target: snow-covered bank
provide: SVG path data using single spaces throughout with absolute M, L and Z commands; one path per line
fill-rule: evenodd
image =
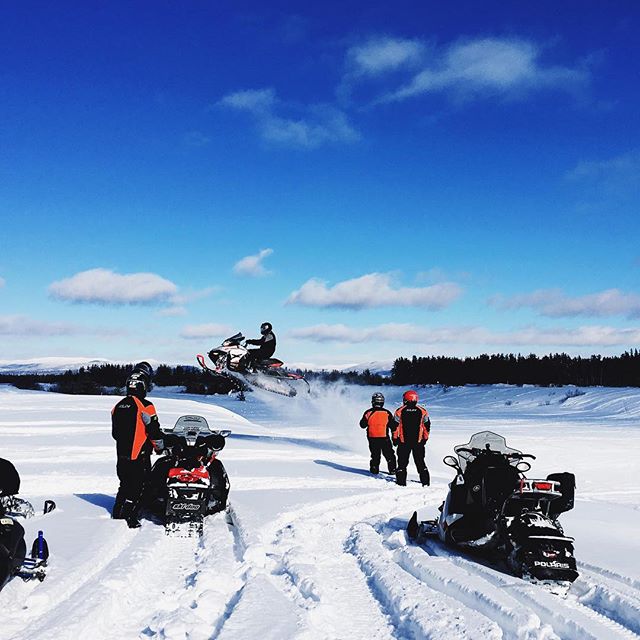
M 44 527 L 53 555 L 48 579 L 41 584 L 12 581 L 0 594 L 3 638 L 159 638 L 307 638 L 602 638 L 635 637 L 640 606 L 640 570 L 635 533 L 640 529 L 640 461 L 634 452 L 640 450 L 640 389 L 553 389 L 508 386 L 419 389 L 432 416 L 433 428 L 427 457 L 434 484 L 425 490 L 416 482 L 397 488 L 388 476 L 370 477 L 366 439 L 356 424 L 369 401 L 372 388 L 329 386 L 292 400 L 256 391 L 241 403 L 233 397 L 195 397 L 155 389 L 153 397 L 162 423 L 168 425 L 187 412 L 204 415 L 211 424 L 234 431 L 221 455 L 232 482 L 233 526 L 219 516 L 208 519 L 201 543 L 165 538 L 161 528 L 146 520 L 138 532 L 108 518 L 117 484 L 109 417 L 114 397 L 68 396 L 0 387 L 0 456 L 13 460 L 22 475 L 22 495 L 38 503 L 52 495 L 60 508 L 26 523 L 29 538 Z M 581 574 L 568 600 L 539 594 L 536 588 L 435 545 L 422 547 L 408 546 L 403 531 L 408 516 L 416 507 L 424 517 L 434 515 L 452 473 L 440 460 L 456 445 L 483 428 L 503 433 L 510 445 L 538 456 L 531 473 L 571 470 L 578 476 L 577 508 L 562 518 L 568 534 L 574 536 Z M 398 403 L 402 389 L 386 388 L 388 406 Z

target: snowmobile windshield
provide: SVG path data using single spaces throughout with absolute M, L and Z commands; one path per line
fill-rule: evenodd
M 239 331 L 238 333 L 228 338 L 223 342 L 223 346 L 239 345 L 237 344 L 239 344 L 245 339 L 243 334 Z
M 454 450 L 458 456 L 461 471 L 464 473 L 467 464 L 481 455 L 481 451 L 489 451 L 504 454 L 516 453 L 521 455 L 521 451 L 508 447 L 504 437 L 493 432 L 487 431 L 483 431 L 473 435 L 467 444 L 457 445 Z M 509 462 L 514 466 L 518 463 L 518 459 L 514 459 Z

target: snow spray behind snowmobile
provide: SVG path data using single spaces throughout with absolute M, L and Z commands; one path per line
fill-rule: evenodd
M 18 521 L 18 517 L 28 518 L 34 515 L 34 509 L 28 501 L 21 499 L 16 496 L 19 490 L 20 482 L 19 474 L 11 462 L 0 458 L 0 591 L 12 577 L 18 576 L 25 580 L 36 579 L 41 581 L 45 579 L 49 548 L 41 530 L 31 547 L 31 557 L 27 556 L 27 548 L 24 538 L 25 530 Z M 44 513 L 52 511 L 55 507 L 55 503 L 49 500 L 45 502 Z
M 250 353 L 245 344 L 245 338 L 242 333 L 238 333 L 223 341 L 221 345 L 207 352 L 213 366 L 208 365 L 204 356 L 198 353 L 197 360 L 202 368 L 216 375 L 235 379 L 239 384 L 239 390 L 255 386 L 268 391 L 291 397 L 297 395 L 297 391 L 293 384 L 304 383 L 308 392 L 309 385 L 302 375 L 283 370 L 283 362 L 275 358 L 270 358 L 251 363 Z
M 556 581 L 573 582 L 578 576 L 572 538 L 565 536 L 557 517 L 574 507 L 575 476 L 570 473 L 553 473 L 545 479 L 526 479 L 524 473 L 532 467 L 524 458 L 536 458 L 507 446 L 504 437 L 487 430 L 473 435 L 469 443 L 453 447 L 458 459 L 451 455 L 444 458 L 444 463 L 453 468 L 456 472 L 438 519 L 419 523 L 415 512 L 406 530 L 410 538 L 420 540 L 423 536 L 436 535 L 446 544 L 493 554 L 505 560 L 510 570 L 516 575 L 536 581 Z
M 216 454 L 225 447 L 225 439 L 231 432 L 227 430 L 211 430 L 205 418 L 197 415 L 186 415 L 179 418 L 172 430 L 166 430 L 164 440 L 165 454 L 154 462 L 151 474 L 151 486 L 148 501 L 151 511 L 160 515 L 168 535 L 179 537 L 190 537 L 202 535 L 204 517 L 226 509 L 230 484 L 225 469 Z

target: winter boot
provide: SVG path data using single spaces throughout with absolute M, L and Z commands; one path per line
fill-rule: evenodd
M 374 475 L 376 475 L 379 473 L 379 469 L 377 466 L 371 465 L 370 466 L 370 473 Z
M 388 461 L 388 472 L 390 475 L 394 475 L 396 472 L 396 465 L 395 461 L 391 460 L 392 461 Z
M 128 527 L 133 529 L 141 527 L 141 523 L 137 516 L 131 516 L 126 519 L 126 520 Z
M 430 484 L 430 476 L 429 472 L 427 468 L 424 469 L 424 470 L 420 472 L 419 477 L 420 475 L 420 480 L 423 486 L 429 486 Z
M 397 470 L 396 473 L 396 484 L 400 486 L 406 486 L 407 476 L 407 471 L 405 470 Z

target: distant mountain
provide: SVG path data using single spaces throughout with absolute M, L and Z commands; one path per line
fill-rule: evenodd
M 292 369 L 305 369 L 313 371 L 329 371 L 356 372 L 360 373 L 368 369 L 371 373 L 375 373 L 384 376 L 390 376 L 394 361 L 389 359 L 386 361 L 373 361 L 356 364 L 318 364 L 305 362 L 287 363 L 287 366 Z
M 19 361 L 11 360 L 0 360 L 0 373 L 7 374 L 36 374 L 59 373 L 69 370 L 75 371 L 83 367 L 88 367 L 96 365 L 115 364 L 129 364 L 131 361 L 117 361 L 99 358 L 75 357 L 44 357 L 40 358 L 28 359 Z M 149 361 L 154 368 L 160 363 L 157 361 Z

